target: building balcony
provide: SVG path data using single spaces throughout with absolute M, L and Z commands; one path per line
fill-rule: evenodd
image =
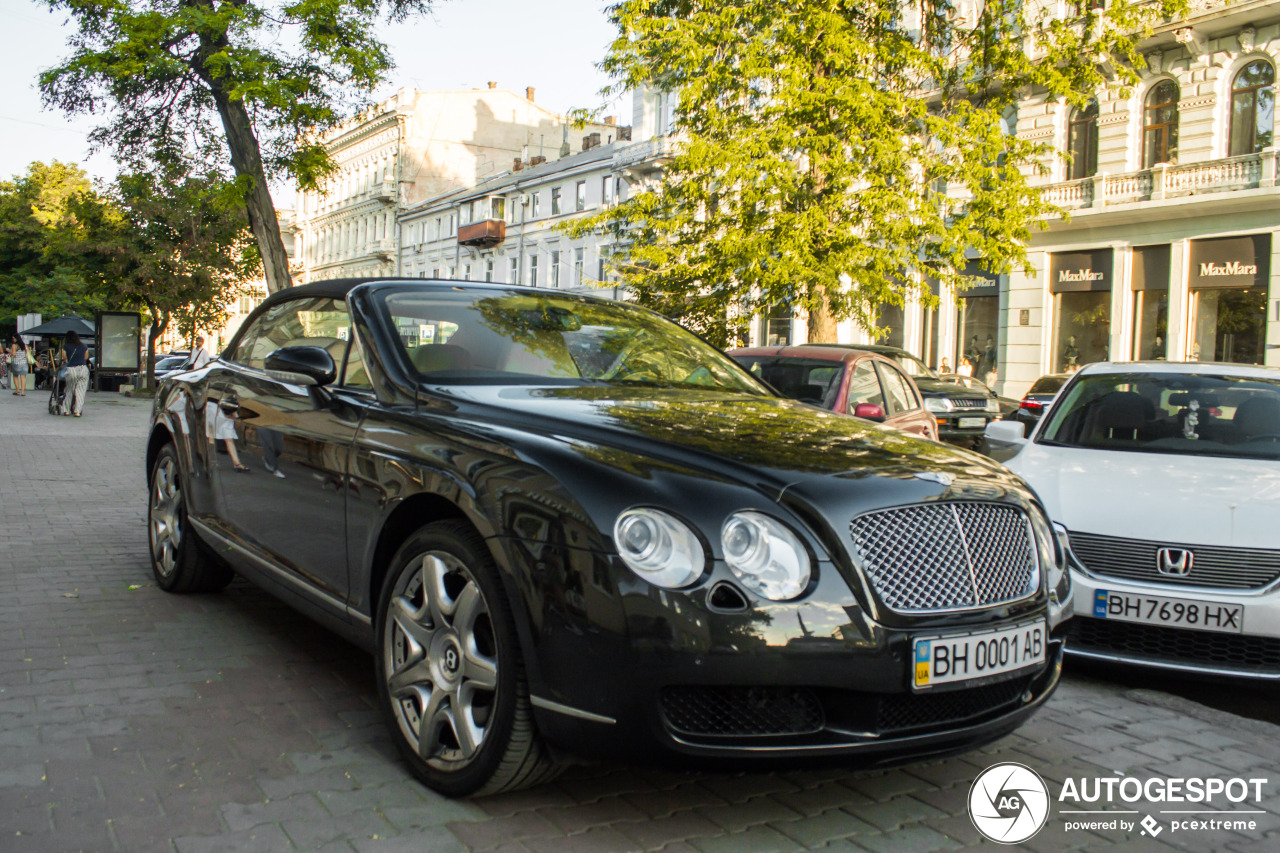
M 1155 202 L 1190 196 L 1237 192 L 1276 186 L 1276 170 L 1277 150 L 1269 147 L 1261 153 L 1181 165 L 1161 164 L 1150 169 L 1116 175 L 1099 174 L 1089 178 L 1048 185 L 1044 189 L 1047 200 L 1062 209 L 1071 211 L 1142 202 Z
M 501 243 L 505 238 L 505 221 L 491 219 L 460 226 L 457 233 L 459 245 L 481 247 L 490 247 Z

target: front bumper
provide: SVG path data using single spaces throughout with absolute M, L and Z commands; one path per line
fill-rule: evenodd
M 1015 730 L 1049 698 L 1060 680 L 1066 624 L 1051 630 L 1044 663 L 1006 676 L 919 692 L 909 687 L 913 635 L 938 631 L 877 631 L 877 641 L 855 648 L 810 636 L 778 647 L 725 649 L 704 654 L 632 647 L 628 664 L 618 666 L 604 691 L 613 698 L 609 713 L 593 719 L 534 699 L 539 729 L 549 741 L 569 753 L 631 761 L 686 764 L 786 761 L 830 759 L 847 765 L 880 766 L 963 752 L 980 747 Z
M 998 413 L 977 410 L 965 412 L 947 413 L 931 412 L 936 421 L 940 440 L 975 440 L 983 437 L 985 429 L 987 423 L 1000 418 Z M 961 426 L 962 419 L 966 424 L 972 424 L 980 419 L 981 424 Z
M 1075 614 L 1066 649 L 1074 657 L 1113 663 L 1133 664 L 1168 671 L 1280 681 L 1280 591 L 1254 592 L 1156 585 L 1116 580 L 1073 571 Z M 1240 632 L 1181 628 L 1132 622 L 1094 614 L 1099 591 L 1187 602 L 1244 607 Z

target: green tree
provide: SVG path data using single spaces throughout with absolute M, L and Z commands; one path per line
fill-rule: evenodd
M 93 186 L 79 166 L 55 161 L 49 164 L 32 163 L 25 174 L 0 183 L 0 320 L 8 321 L 23 313 L 40 313 L 51 319 L 69 313 L 89 314 L 104 306 L 101 297 L 91 292 L 79 269 L 75 244 L 81 237 L 80 224 L 66 206 L 69 198 L 80 194 L 94 195 Z
M 102 296 L 113 305 L 144 307 L 150 320 L 147 360 L 148 386 L 154 383 L 155 342 L 172 323 L 185 328 L 220 325 L 227 317 L 225 305 L 241 293 L 261 265 L 236 190 L 216 173 L 162 178 L 149 173 L 120 175 L 105 200 L 81 195 L 69 202 L 86 231 L 80 246 L 80 266 Z
M 569 227 L 574 234 L 601 228 L 616 238 L 615 270 L 643 304 L 680 319 L 723 346 L 746 319 L 781 303 L 808 313 L 811 341 L 834 341 L 836 321 L 850 317 L 873 329 L 878 305 L 903 302 L 928 277 L 963 290 L 966 250 L 975 250 L 994 274 L 1028 264 L 1024 245 L 1034 224 L 1057 212 L 1027 180 L 1039 171 L 1048 147 L 1015 136 L 1018 99 L 1035 92 L 1082 108 L 1104 88 L 1135 84 L 1142 63 L 1137 39 L 1155 20 L 1183 9 L 1185 0 L 1113 0 L 1101 9 L 1063 20 L 1051 14 L 1065 4 L 999 0 L 968 2 L 944 0 L 622 0 L 611 10 L 620 32 L 604 63 L 619 91 L 644 87 L 676 94 L 677 144 L 659 182 L 636 191 L 626 202 Z
M 45 103 L 72 113 L 105 114 L 106 120 L 91 135 L 92 143 L 111 149 L 135 171 L 157 160 L 171 164 L 191 157 L 202 163 L 212 152 L 201 140 L 223 139 L 227 147 L 216 157 L 233 171 L 272 293 L 290 285 L 287 261 L 268 182 L 293 177 L 302 188 L 313 189 L 334 168 L 319 139 L 319 133 L 333 126 L 376 87 L 393 64 L 387 48 L 374 31 L 380 18 L 398 21 L 427 10 L 432 0 L 42 0 L 53 11 L 66 13 L 75 30 L 68 40 L 73 53 L 60 65 L 41 74 L 40 85 Z

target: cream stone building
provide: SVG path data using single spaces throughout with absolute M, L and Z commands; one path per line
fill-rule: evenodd
M 514 161 L 514 167 L 460 190 L 439 195 L 410 207 L 401 217 L 401 273 L 408 276 L 497 282 L 576 291 L 595 291 L 616 298 L 623 296 L 608 266 L 614 248 L 608 236 L 596 234 L 570 239 L 557 226 L 572 219 L 588 216 L 627 198 L 637 187 L 657 178 L 671 147 L 673 98 L 662 93 L 643 90 L 633 93 L 632 125 L 619 127 L 611 117 L 596 129 L 579 130 L 574 138 L 573 153 L 545 163 L 536 158 Z
M 1098 92 L 1095 104 L 1080 112 L 1031 93 L 1007 119 L 1008 131 L 1074 154 L 1070 167 L 1059 157 L 1045 159 L 1051 174 L 1034 180 L 1072 217 L 1036 234 L 1029 246 L 1033 273 L 993 277 L 961 294 L 939 292 L 941 304 L 930 310 L 919 302 L 883 308 L 879 323 L 891 332 L 879 341 L 905 347 L 932 365 L 958 365 L 962 357 L 993 368 L 996 391 L 1019 397 L 1038 376 L 1099 360 L 1167 359 L 1280 364 L 1280 190 L 1276 186 L 1275 85 L 1280 53 L 1280 3 L 1275 0 L 1193 0 L 1186 18 L 1158 28 L 1140 47 L 1148 65 L 1131 93 Z M 781 312 L 758 320 L 751 338 L 758 343 L 807 340 L 804 319 Z M 1105 2 L 1040 1 L 1056 14 L 1074 19 Z M 870 342 L 871 336 L 851 322 L 839 330 L 841 342 Z M 961 1 L 956 8 L 962 17 L 974 4 Z
M 401 212 L 435 196 L 478 184 L 503 171 L 509 171 L 515 161 L 554 160 L 571 152 L 567 139 L 574 133 L 567 118 L 535 104 L 532 87 L 522 96 L 490 82 L 489 88 L 430 92 L 404 88 L 388 100 L 329 133 L 325 141 L 339 169 L 322 192 L 299 192 L 298 231 L 301 282 L 341 277 L 396 274 L 399 251 L 398 218 Z M 609 132 L 603 124 L 588 126 L 587 132 Z

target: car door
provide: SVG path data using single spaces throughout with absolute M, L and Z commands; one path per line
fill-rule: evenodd
M 364 409 L 343 385 L 342 370 L 350 344 L 351 324 L 344 302 L 328 298 L 306 297 L 279 304 L 258 318 L 227 358 L 231 363 L 216 384 L 213 406 L 215 443 L 228 454 L 213 457 L 218 468 L 222 513 L 227 528 L 246 546 L 340 602 L 346 602 L 348 589 L 345 516 L 348 458 Z M 323 346 L 334 358 L 340 379 L 324 389 L 298 384 L 265 369 L 265 359 L 281 346 Z M 237 458 L 243 470 L 233 467 Z
M 886 411 L 888 418 L 886 423 L 905 432 L 929 438 L 936 438 L 936 427 L 933 417 L 925 409 L 916 388 L 901 370 L 887 361 L 876 359 L 875 368 L 879 375 L 888 407 Z

